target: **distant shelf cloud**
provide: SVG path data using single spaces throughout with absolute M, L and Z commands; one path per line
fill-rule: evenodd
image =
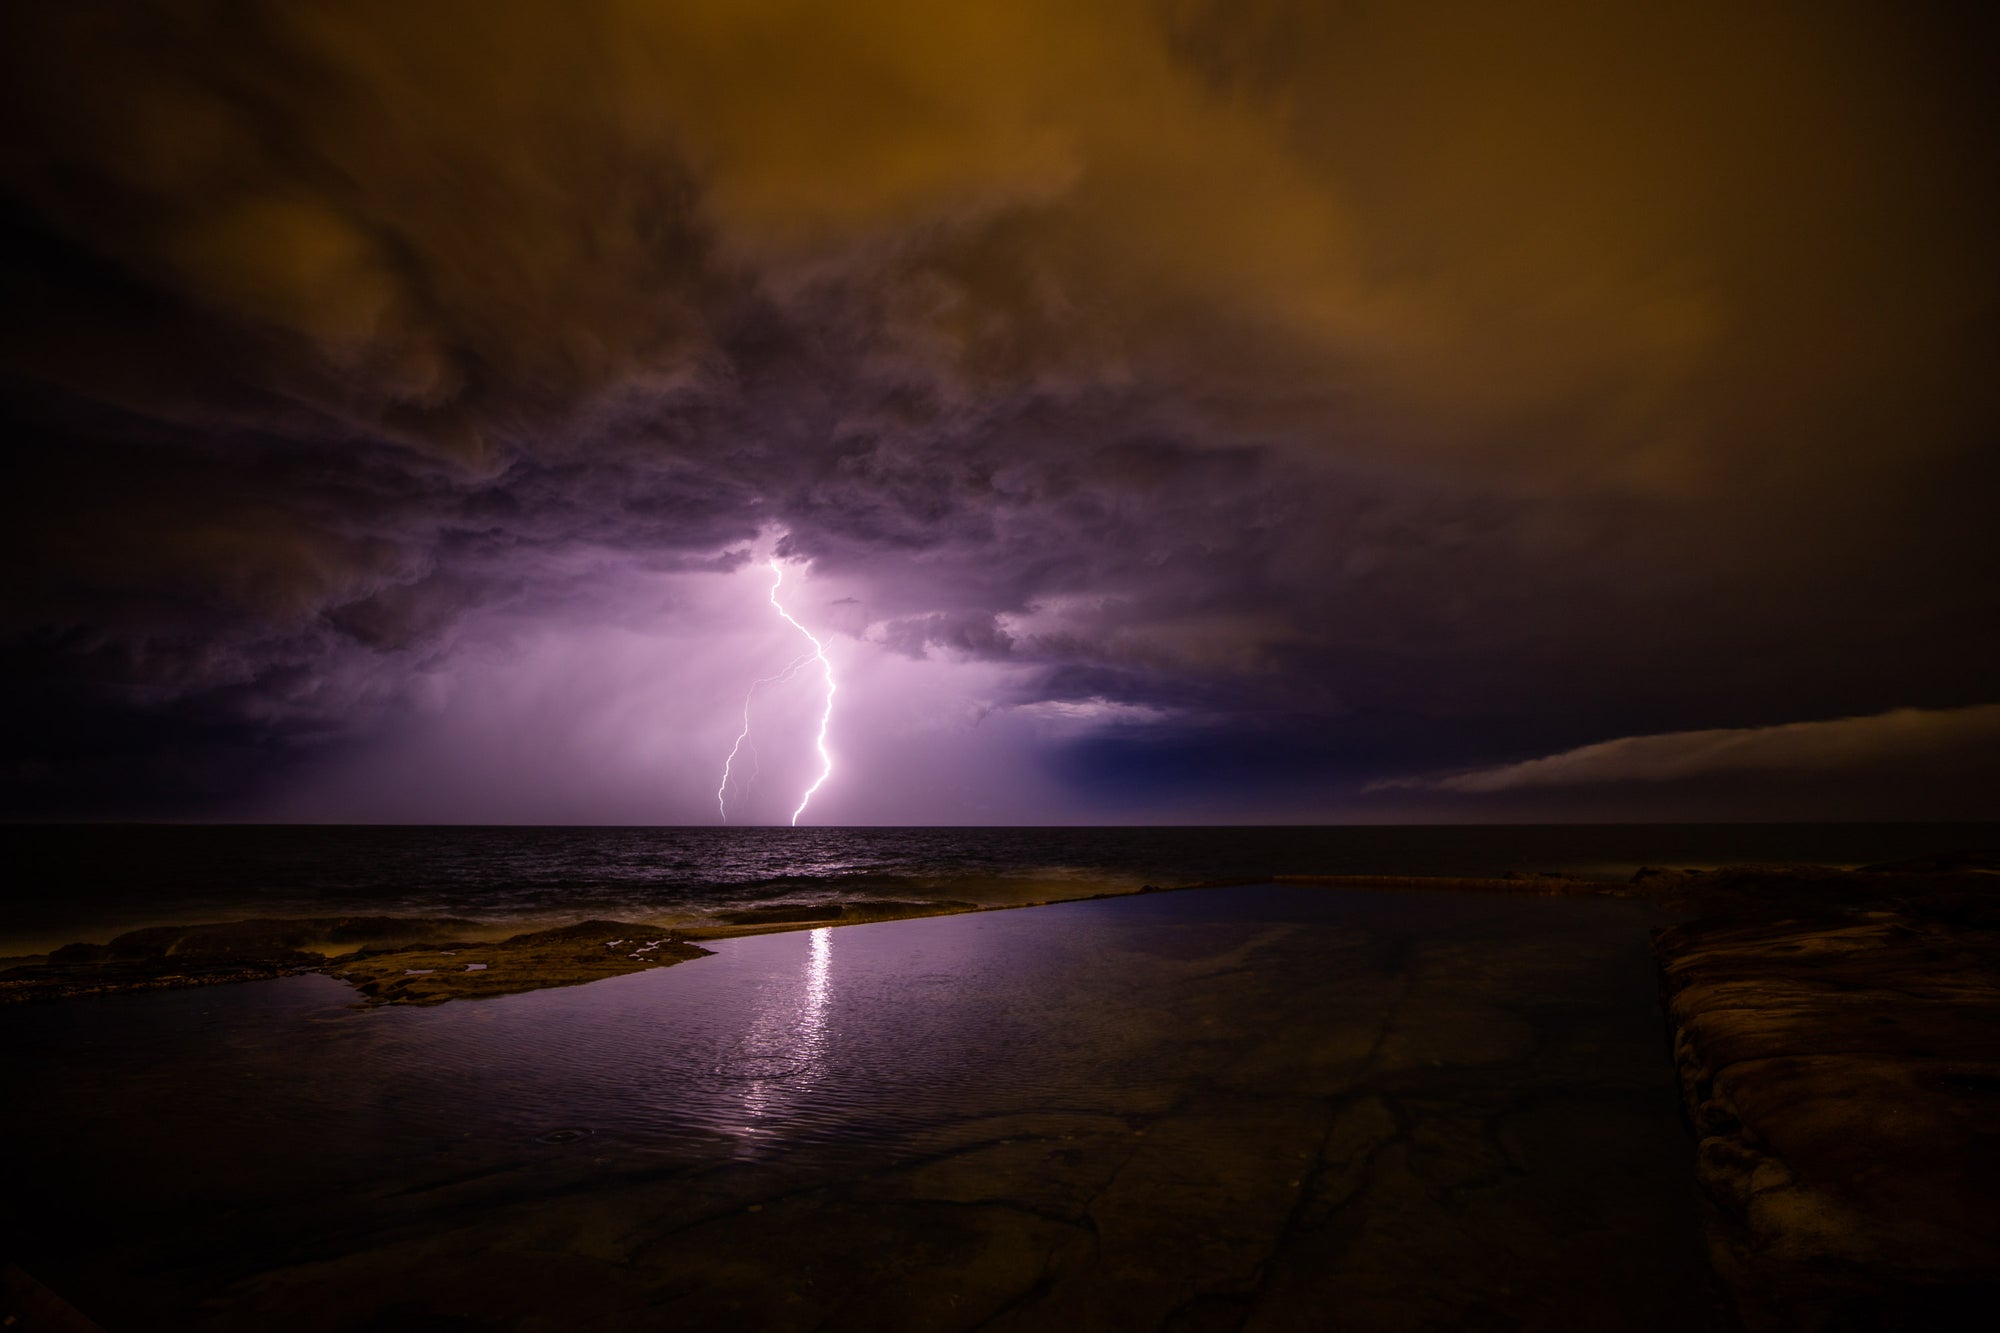
M 1991 747 L 2000 740 L 2000 703 L 1947 709 L 1900 708 L 1873 715 L 1745 728 L 1717 728 L 1615 738 L 1533 759 L 1438 777 L 1407 777 L 1372 782 L 1368 790 L 1414 789 L 1480 794 L 1531 788 L 1629 782 L 1665 782 L 1747 772 L 1806 772 L 1855 769 Z

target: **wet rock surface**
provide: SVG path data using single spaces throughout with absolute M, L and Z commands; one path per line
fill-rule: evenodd
M 1752 1331 L 1982 1328 L 2000 1291 L 2000 968 L 2000 877 L 1983 869 L 1990 857 L 1960 855 L 1850 872 L 1820 869 L 1643 874 L 1646 890 L 1696 918 L 1661 932 L 1656 941 L 1677 1067 L 1688 1116 L 1698 1137 L 1697 1174 L 1706 1197 L 1712 1263 L 1729 1287 L 1741 1325 Z

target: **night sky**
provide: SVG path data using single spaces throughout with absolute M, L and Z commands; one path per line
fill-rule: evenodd
M 804 643 L 767 600 L 777 557 L 789 611 L 824 641 L 840 687 L 827 740 L 837 766 L 802 823 L 1995 817 L 2000 811 L 2000 141 L 1991 84 L 2000 31 L 1980 7 L 1909 3 L 1719 4 L 669 0 L 121 0 L 0 10 L 0 425 L 5 427 L 2 812 L 9 817 L 694 823 L 718 819 L 716 788 L 752 680 L 782 672 Z M 758 778 L 731 801 L 732 819 L 782 823 L 811 774 L 822 678 L 804 669 L 752 701 Z

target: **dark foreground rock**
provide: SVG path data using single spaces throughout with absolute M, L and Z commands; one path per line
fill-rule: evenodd
M 1698 1142 L 1697 1175 L 1708 1201 L 1711 1256 L 1747 1330 L 1946 1329 L 1982 1326 L 2000 1292 L 2000 968 L 2000 876 L 1958 869 L 1962 858 L 1855 872 L 1808 869 L 1646 875 L 1642 885 L 1698 918 L 1660 933 L 1656 941 L 1681 1089 Z

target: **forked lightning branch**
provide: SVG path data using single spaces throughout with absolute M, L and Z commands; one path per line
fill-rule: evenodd
M 727 802 L 733 780 L 737 782 L 739 792 L 757 777 L 754 743 L 750 742 L 752 705 L 760 688 L 789 681 L 801 668 L 817 661 L 823 676 L 825 693 L 815 743 L 821 769 L 801 797 L 789 820 L 794 827 L 814 796 L 831 775 L 834 764 L 826 743 L 836 689 L 832 665 L 820 640 L 785 609 L 778 596 L 784 577 L 784 567 L 775 557 L 768 563 L 774 577 L 768 597 L 777 614 L 810 642 L 810 650 L 799 655 L 779 673 L 753 681 L 745 694 L 741 729 L 725 762 L 717 793 L 718 811 L 725 823 L 728 819 Z M 747 745 L 754 766 L 748 779 L 734 779 L 732 771 Z

